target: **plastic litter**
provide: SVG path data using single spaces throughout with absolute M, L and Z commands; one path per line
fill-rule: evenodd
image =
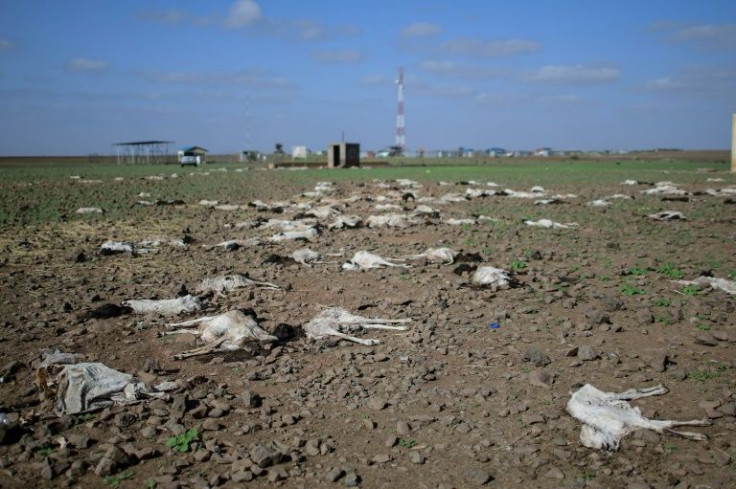
M 8 425 L 9 423 L 9 422 L 5 414 L 0 412 L 0 425 Z
M 490 324 L 490 328 L 495 330 L 500 328 L 500 324 L 495 322 Z

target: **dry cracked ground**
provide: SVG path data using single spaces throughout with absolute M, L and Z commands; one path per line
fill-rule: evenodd
M 173 179 L 100 181 L 96 185 L 124 195 L 130 211 L 120 220 L 94 213 L 29 227 L 8 225 L 2 233 L 0 273 L 2 377 L 0 385 L 0 487 L 382 487 L 451 488 L 475 487 L 730 488 L 736 479 L 735 297 L 707 281 L 685 284 L 702 276 L 733 280 L 736 269 L 733 175 L 687 172 L 662 175 L 668 182 L 548 183 L 540 173 L 537 188 L 514 186 L 514 182 L 373 180 L 366 170 L 359 180 L 324 184 L 284 183 L 282 172 L 258 172 L 254 195 L 211 195 L 209 201 L 168 201 L 162 185 L 177 186 Z M 648 419 L 709 419 L 710 426 L 690 429 L 708 436 L 704 442 L 641 429 L 625 437 L 617 451 L 591 449 L 580 444 L 581 423 L 564 411 L 571 394 L 585 383 L 612 392 L 664 384 L 668 394 L 631 401 Z M 75 362 L 96 362 L 135 377 L 160 396 L 73 414 L 57 408 L 71 382 L 56 376 L 67 367 L 53 363 L 55 352 L 75 354 Z M 237 309 L 253 309 L 263 330 L 278 334 L 278 342 L 249 342 L 241 349 L 175 361 L 174 355 L 201 345 L 196 335 L 159 336 L 167 324 Z M 381 341 L 377 346 L 365 346 L 337 338 L 309 339 L 301 328 L 325 308 L 338 306 L 368 318 L 412 319 L 407 331 L 369 329 L 354 335 Z M 276 290 L 248 287 L 200 293 L 201 310 L 176 315 L 136 314 L 118 306 L 129 299 L 171 299 L 196 293 L 201 281 L 235 273 L 277 285 Z M 361 250 L 407 266 L 348 271 L 342 266 Z M 473 268 L 490 265 L 509 272 L 508 285 L 473 285 Z M 442 246 L 462 253 L 453 264 L 400 259 Z M 323 255 L 318 263 L 295 263 L 291 253 L 304 247 Z M 299 219 L 298 229 L 317 229 L 309 239 L 283 239 Z M 108 240 L 132 246 L 132 252 L 101 252 Z M 542 219 L 570 226 L 551 230 L 524 223 Z M 330 226 L 344 216 L 359 216 L 357 228 Z M 684 219 L 658 220 L 650 216 L 662 211 L 681 212 Z

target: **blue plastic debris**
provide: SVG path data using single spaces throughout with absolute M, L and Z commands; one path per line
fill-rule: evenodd
M 491 323 L 490 326 L 491 329 L 498 329 L 500 328 L 500 324 L 498 323 Z

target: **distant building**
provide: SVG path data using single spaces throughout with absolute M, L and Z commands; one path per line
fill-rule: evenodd
M 552 153 L 552 152 L 551 148 L 547 147 L 543 147 L 535 150 L 534 155 L 534 156 L 543 157 L 549 157 Z
M 178 159 L 180 164 L 184 165 L 189 164 L 198 166 L 202 164 L 206 163 L 206 153 L 209 151 L 204 148 L 197 146 L 191 146 L 178 151 Z
M 306 146 L 294 146 L 292 149 L 292 158 L 295 159 L 306 159 L 307 157 L 311 152 L 309 150 Z
M 360 145 L 357 143 L 347 143 L 343 142 L 329 145 L 327 153 L 328 159 L 328 168 L 344 168 L 360 166 Z

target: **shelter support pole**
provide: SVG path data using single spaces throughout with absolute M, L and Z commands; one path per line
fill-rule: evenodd
M 732 117 L 732 139 L 731 160 L 731 172 L 736 174 L 736 113 L 734 113 Z

